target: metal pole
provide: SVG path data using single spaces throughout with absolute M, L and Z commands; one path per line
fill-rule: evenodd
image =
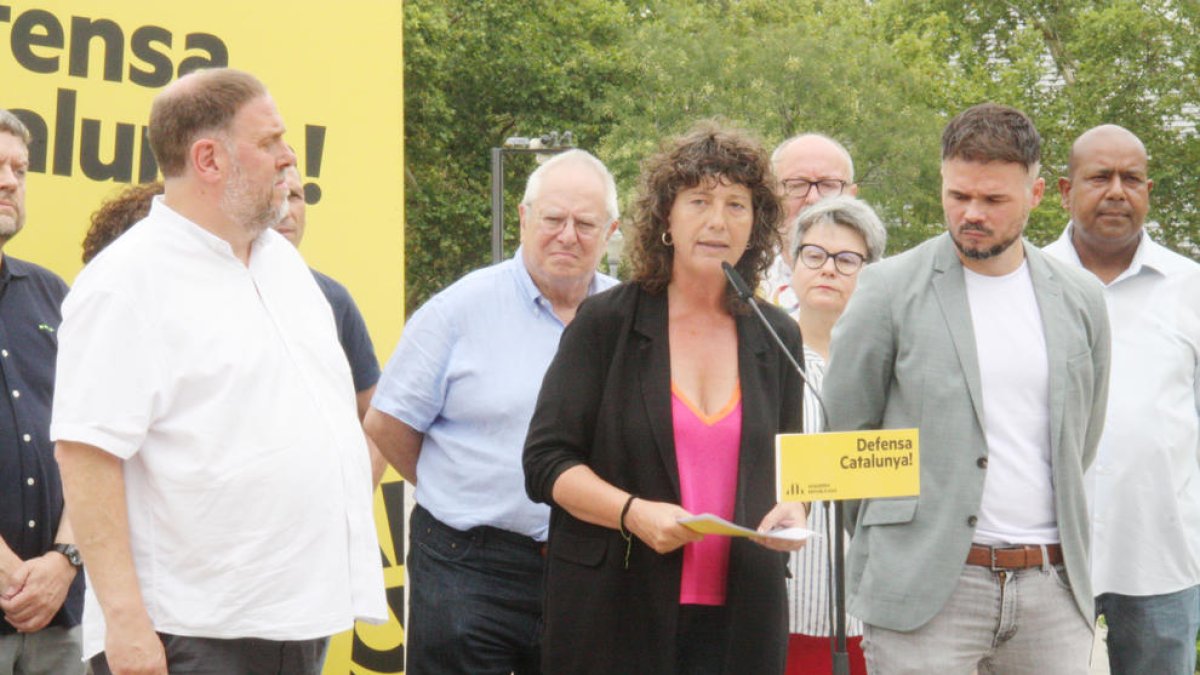
M 504 256 L 503 245 L 504 221 L 504 149 L 493 147 L 491 151 L 491 199 L 492 221 L 492 264 L 501 262 Z
M 567 131 L 562 137 L 564 145 L 558 145 L 560 136 L 555 131 L 554 134 L 542 136 L 552 144 L 548 147 L 539 146 L 530 148 L 529 138 L 515 137 L 506 140 L 506 147 L 491 147 L 491 164 L 492 264 L 501 262 L 504 258 L 504 161 L 505 153 L 522 154 L 532 154 L 538 156 L 545 156 L 557 154 L 573 147 L 573 136 Z
M 835 576 L 835 604 L 836 610 L 835 633 L 835 647 L 833 655 L 832 671 L 834 675 L 849 675 L 850 671 L 847 648 L 845 592 L 846 594 L 845 562 L 844 502 L 837 501 L 834 505 L 834 531 L 835 547 L 834 566 L 831 571 Z

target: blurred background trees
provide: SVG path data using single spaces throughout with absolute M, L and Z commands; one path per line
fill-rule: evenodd
M 758 133 L 769 147 L 798 132 L 819 131 L 841 140 L 852 151 L 861 196 L 877 208 L 889 226 L 889 254 L 903 250 L 942 230 L 938 175 L 940 130 L 948 119 L 967 106 L 990 99 L 1030 113 L 1043 137 L 1047 197 L 1031 218 L 1027 235 L 1039 245 L 1058 237 L 1067 219 L 1053 182 L 1064 173 L 1070 143 L 1081 131 L 1106 121 L 1121 124 L 1140 136 L 1149 150 L 1154 187 L 1151 212 L 1160 240 L 1186 255 L 1200 258 L 1200 207 L 1197 203 L 1200 168 L 1199 4 L 1191 0 L 797 0 L 787 3 L 763 0 L 578 0 L 567 4 L 540 0 L 405 0 L 406 209 L 407 307 L 409 311 L 465 272 L 490 263 L 490 150 L 511 136 L 534 136 L 551 131 L 573 131 L 576 144 L 597 154 L 616 174 L 622 207 L 630 202 L 640 162 L 665 139 L 704 117 L 719 116 Z M 506 163 L 506 254 L 515 250 L 518 202 L 533 159 L 513 157 Z

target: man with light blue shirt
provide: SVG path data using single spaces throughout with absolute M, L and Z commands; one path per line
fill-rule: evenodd
M 1200 296 L 1181 291 L 1176 281 L 1200 270 L 1200 265 L 1155 243 L 1143 227 L 1153 183 L 1148 174 L 1146 148 L 1136 136 L 1120 126 L 1102 125 L 1083 133 L 1072 146 L 1067 177 L 1058 179 L 1063 203 L 1072 218 L 1061 238 L 1045 248 L 1046 253 L 1091 272 L 1102 282 L 1112 325 L 1112 370 L 1106 422 L 1095 461 L 1084 478 L 1089 497 L 1093 553 L 1092 580 L 1097 613 L 1106 615 L 1110 667 L 1113 674 L 1192 675 L 1195 667 L 1195 640 L 1200 621 L 1200 337 L 1185 328 L 1186 314 L 1200 304 Z
M 556 352 L 561 333 L 585 297 L 615 285 L 615 280 L 596 272 L 607 240 L 619 224 L 615 181 L 602 163 L 588 152 L 573 150 L 552 157 L 530 175 L 520 208 L 521 245 L 512 259 L 465 276 L 422 306 L 408 321 L 401 341 L 387 365 L 364 425 L 386 459 L 416 488 L 407 568 L 410 590 L 406 672 L 412 675 L 435 673 L 488 674 L 537 673 L 544 544 L 550 511 L 526 498 L 521 460 L 523 443 L 545 371 Z

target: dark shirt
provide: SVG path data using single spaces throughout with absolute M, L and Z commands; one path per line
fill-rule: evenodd
M 52 549 L 63 512 L 62 484 L 49 435 L 49 428 L 57 348 L 57 332 L 61 319 L 60 306 L 68 287 L 58 276 L 39 266 L 4 255 L 0 264 L 0 431 L 0 538 L 24 561 L 44 554 Z M 83 577 L 82 573 L 76 575 L 64 605 L 52 620 L 50 625 L 67 627 L 79 624 L 82 610 Z M 15 633 L 15 628 L 0 620 L 0 635 Z
M 317 283 L 333 310 L 339 341 L 350 365 L 356 392 L 361 392 L 375 385 L 380 377 L 380 369 L 373 345 L 363 318 L 349 292 L 343 285 L 326 275 L 315 270 L 311 270 Z

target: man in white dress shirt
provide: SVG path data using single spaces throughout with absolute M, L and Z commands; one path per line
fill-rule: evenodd
M 286 209 L 286 171 L 297 159 L 283 140 L 284 124 L 265 86 L 251 75 L 226 68 L 189 74 L 165 88 L 154 100 L 149 125 L 152 148 L 165 178 L 165 194 L 155 199 L 149 215 L 91 261 L 64 302 L 51 433 L 56 442 L 67 502 L 88 576 L 83 625 L 84 655 L 97 673 L 320 673 L 328 636 L 350 628 L 355 618 L 381 622 L 388 617 L 373 515 L 367 442 L 358 421 L 350 369 L 338 343 L 332 311 L 295 247 L 271 228 Z
M 1145 147 L 1135 135 L 1120 126 L 1102 125 L 1083 133 L 1072 146 L 1067 177 L 1059 179 L 1059 190 L 1072 219 L 1060 239 L 1045 248 L 1050 255 L 1093 272 L 1103 284 L 1113 333 L 1111 382 L 1106 422 L 1095 462 L 1087 473 L 1093 554 L 1092 578 L 1097 613 L 1106 615 L 1110 666 L 1113 674 L 1192 675 L 1195 667 L 1195 643 L 1200 617 L 1200 337 L 1181 328 L 1184 313 L 1200 304 L 1200 298 L 1175 288 L 1176 280 L 1200 269 L 1200 265 L 1155 243 L 1144 228 L 1152 187 Z

